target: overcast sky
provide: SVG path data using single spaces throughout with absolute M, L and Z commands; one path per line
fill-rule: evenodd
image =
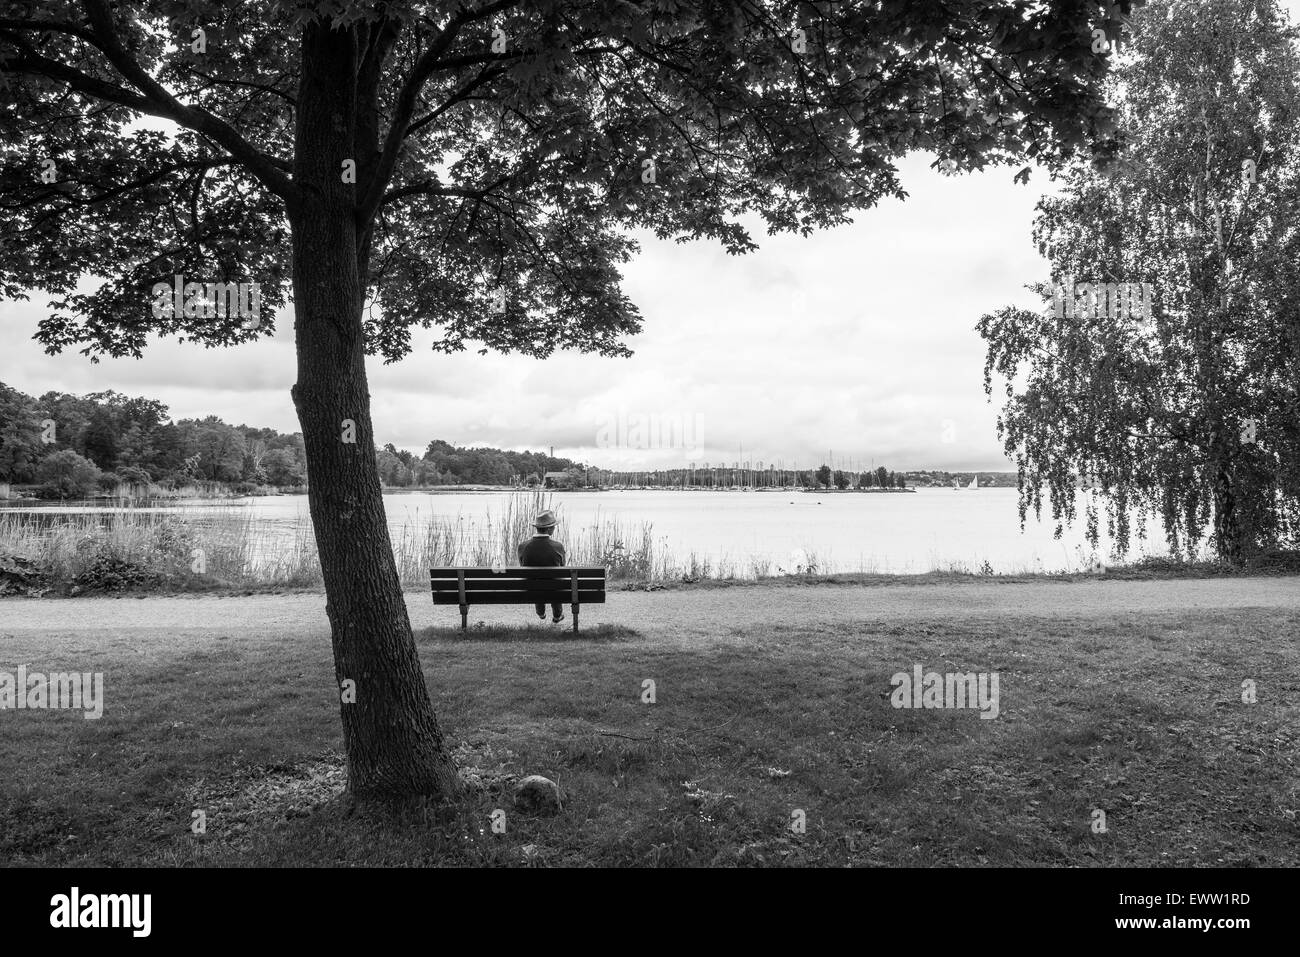
M 846 227 L 804 238 L 756 234 L 761 251 L 735 258 L 708 241 L 679 245 L 643 238 L 643 254 L 625 270 L 625 289 L 645 317 L 643 333 L 631 340 L 632 359 L 614 359 L 561 352 L 544 361 L 515 356 L 431 353 L 426 334 L 408 359 L 388 367 L 373 360 L 370 371 L 377 441 L 421 452 L 433 437 L 459 444 L 545 449 L 598 465 L 659 467 L 740 459 L 815 466 L 828 454 L 900 468 L 1006 469 L 995 432 L 995 411 L 981 392 L 983 347 L 973 325 L 981 314 L 1011 302 L 1035 305 L 1023 284 L 1047 278 L 1046 267 L 1029 240 L 1033 208 L 1047 177 L 1037 173 L 1028 187 L 1011 183 L 1015 168 L 947 178 L 927 168 L 930 157 L 917 154 L 901 166 L 906 202 L 887 201 Z M 103 360 L 96 366 L 73 350 L 51 357 L 32 339 L 45 302 L 37 296 L 27 303 L 0 303 L 5 349 L 0 352 L 0 380 L 29 394 L 110 390 L 161 399 L 176 419 L 214 414 L 231 423 L 299 430 L 289 391 L 295 377 L 291 320 L 278 316 L 276 338 L 220 350 L 155 338 L 143 359 Z
M 1047 279 L 1047 265 L 1029 241 L 1034 205 L 1049 183 L 1041 170 L 1025 186 L 1012 181 L 1016 166 L 948 178 L 928 168 L 931 157 L 918 153 L 900 165 L 907 201 L 885 201 L 851 225 L 805 238 L 768 237 L 755 227 L 760 252 L 733 258 L 708 241 L 679 245 L 643 238 L 643 253 L 625 272 L 625 290 L 644 315 L 644 331 L 628 343 L 636 354 L 628 360 L 560 353 L 545 361 L 492 354 L 437 355 L 428 350 L 429 335 L 415 337 L 415 353 L 397 365 L 370 364 L 370 380 L 377 441 L 420 452 L 431 439 L 515 449 L 547 449 L 596 465 L 648 468 L 745 460 L 816 466 L 828 456 L 897 468 L 1009 469 L 995 432 L 996 411 L 982 390 L 983 343 L 973 327 L 982 314 L 1008 304 L 1041 307 L 1023 285 Z M 214 414 L 231 423 L 299 430 L 289 394 L 295 370 L 290 317 L 279 317 L 276 338 L 221 351 L 156 339 L 142 360 L 104 360 L 96 366 L 73 350 L 52 358 L 32 338 L 45 303 L 37 298 L 25 303 L 0 303 L 0 380 L 29 394 L 110 390 L 161 399 L 176 419 Z

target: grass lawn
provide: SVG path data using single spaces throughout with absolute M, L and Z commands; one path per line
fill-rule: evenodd
M 177 640 L 3 638 L 3 667 L 105 672 L 106 707 L 98 722 L 72 712 L 0 711 L 0 863 L 47 865 L 428 865 L 1296 865 L 1300 860 L 1300 668 L 1300 614 L 1276 611 L 1056 618 L 1039 616 L 895 622 L 847 620 L 814 628 L 783 624 L 701 638 L 602 626 L 577 636 L 541 628 L 425 629 L 416 637 L 442 725 L 463 766 L 476 768 L 489 787 L 425 817 L 345 814 L 341 745 L 328 636 L 282 638 L 269 634 Z M 889 704 L 890 676 L 919 662 L 928 670 L 1000 673 L 1000 717 L 982 721 L 977 711 L 897 710 Z M 489 786 L 497 773 L 542 774 L 560 783 L 568 799 L 560 816 L 536 819 L 514 813 L 509 796 Z M 507 810 L 505 834 L 493 833 L 489 816 L 497 806 Z M 1258 703 L 1242 703 L 1242 680 L 1256 681 Z M 206 835 L 190 833 L 195 810 L 206 814 Z M 1093 810 L 1105 810 L 1107 833 L 1092 832 Z M 656 703 L 641 702 L 646 678 L 655 681 Z M 806 816 L 806 834 L 789 828 L 796 810 Z

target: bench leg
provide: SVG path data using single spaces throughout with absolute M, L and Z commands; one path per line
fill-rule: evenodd
M 572 627 L 572 631 L 576 633 L 579 629 L 579 604 L 573 603 L 571 606 L 573 623 Z
M 466 604 L 459 605 L 462 622 L 462 629 L 463 631 L 467 630 L 467 625 L 468 605 Z

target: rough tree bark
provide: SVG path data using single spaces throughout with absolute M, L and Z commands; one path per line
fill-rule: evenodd
M 1227 464 L 1220 464 L 1215 470 L 1214 491 L 1214 523 L 1216 544 L 1220 561 L 1231 566 L 1237 566 L 1242 563 L 1244 552 L 1243 534 L 1237 511 L 1232 475 Z
M 1212 494 L 1214 541 L 1219 563 L 1236 567 L 1242 563 L 1244 551 L 1243 531 L 1239 515 L 1233 453 L 1230 447 L 1229 428 L 1221 410 L 1215 409 L 1216 420 L 1211 430 L 1208 453 L 1212 480 Z M 1217 354 L 1207 352 L 1207 361 L 1211 374 L 1207 377 L 1210 382 L 1219 382 Z
M 304 33 L 298 106 L 294 174 L 302 196 L 290 213 L 298 379 L 291 392 L 304 436 L 309 486 L 309 506 L 324 577 L 337 680 L 355 682 L 356 703 L 340 703 L 350 791 L 355 798 L 392 800 L 452 793 L 456 784 L 455 767 L 446 749 L 422 673 L 395 564 L 376 469 L 363 336 L 364 287 L 352 185 L 342 182 L 343 160 L 353 158 L 356 31 L 311 27 Z M 348 421 L 353 425 L 355 442 L 345 442 Z

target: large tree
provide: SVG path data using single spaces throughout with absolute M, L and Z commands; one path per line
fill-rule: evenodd
M 1126 57 L 1113 72 L 1122 146 L 1115 163 L 1102 172 L 1082 165 L 1068 170 L 1060 195 L 1042 200 L 1034 236 L 1049 259 L 1057 295 L 1038 285 L 1048 305 L 1040 314 L 1011 307 L 981 318 L 978 328 L 988 341 L 986 389 L 996 373 L 1005 380 L 1007 400 L 998 424 L 1019 465 L 1022 520 L 1029 507 L 1041 512 L 1045 491 L 1058 527 L 1076 517 L 1076 480 L 1082 475 L 1092 494 L 1084 500 L 1087 535 L 1097 545 L 1103 516 L 1119 551 L 1129 548 L 1133 517 L 1159 516 L 1174 552 L 1193 553 L 1206 534 L 1222 561 L 1235 564 L 1266 548 L 1300 543 L 1300 77 L 1297 36 L 1272 0 L 1162 0 L 1139 11 Z M 1110 296 L 1097 303 L 1081 283 L 1151 284 L 1152 316 L 1112 315 Z
M 412 327 L 436 328 L 435 350 L 491 349 L 545 356 L 558 347 L 621 355 L 640 318 L 619 287 L 620 267 L 636 250 L 634 228 L 662 237 L 715 239 L 735 254 L 755 248 L 744 215 L 771 231 L 806 232 L 842 223 L 886 196 L 903 196 L 893 163 L 910 150 L 931 150 L 948 169 L 967 170 L 1031 158 L 1058 165 L 1083 147 L 1105 154 L 1114 124 L 1098 93 L 1108 57 L 1094 52 L 1094 29 L 1115 35 L 1130 3 L 922 0 L 608 2 L 604 0 L 478 0 L 444 3 L 294 2 L 223 4 L 201 0 L 4 2 L 0 2 L 0 74 L 9 89 L 0 118 L 0 212 L 5 222 L 0 293 L 12 299 L 35 286 L 56 296 L 38 335 L 51 351 L 78 345 L 87 355 L 138 355 L 150 333 L 176 334 L 215 346 L 269 334 L 273 320 L 152 310 L 157 282 L 259 282 L 262 307 L 293 303 L 298 366 L 293 396 L 306 444 L 311 512 L 323 569 L 338 681 L 356 682 L 356 702 L 341 705 L 351 791 L 358 795 L 444 793 L 456 780 L 421 674 L 391 550 L 376 470 L 365 359 L 368 352 L 393 361 L 410 351 Z M 89 294 L 74 285 L 87 272 L 105 280 Z

